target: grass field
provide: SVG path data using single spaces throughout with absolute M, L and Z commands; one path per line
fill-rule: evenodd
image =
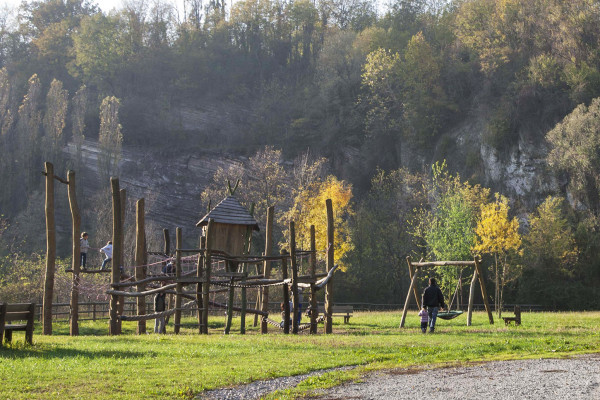
M 54 324 L 54 336 L 42 336 L 38 325 L 34 338 L 34 346 L 23 345 L 23 334 L 15 332 L 13 345 L 0 348 L 0 399 L 71 398 L 104 398 L 127 399 L 150 398 L 192 398 L 203 390 L 249 382 L 254 380 L 299 374 L 315 370 L 351 365 L 360 367 L 350 371 L 338 371 L 307 380 L 296 389 L 279 393 L 270 398 L 292 398 L 312 389 L 334 385 L 342 381 L 355 378 L 365 371 L 379 368 L 433 365 L 437 364 L 540 357 L 560 357 L 583 353 L 600 352 L 600 312 L 552 313 L 522 313 L 523 325 L 506 327 L 501 323 L 488 325 L 486 313 L 475 313 L 472 327 L 465 327 L 465 315 L 450 321 L 439 320 L 437 332 L 432 335 L 421 335 L 416 311 L 407 318 L 407 328 L 399 329 L 400 312 L 355 312 L 349 325 L 342 324 L 340 319 L 335 320 L 334 335 L 284 335 L 274 330 L 268 335 L 260 335 L 255 328 L 248 328 L 248 335 L 222 335 L 224 318 L 212 318 L 210 336 L 198 336 L 192 326 L 185 327 L 180 335 L 134 335 L 135 323 L 123 323 L 125 334 L 117 337 L 106 336 L 107 322 L 83 322 L 80 327 L 81 337 L 69 337 L 67 324 Z

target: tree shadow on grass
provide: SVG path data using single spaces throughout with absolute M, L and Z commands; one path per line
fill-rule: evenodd
M 158 353 L 151 351 L 145 351 L 101 350 L 91 350 L 67 348 L 63 348 L 59 347 L 49 348 L 45 346 L 36 344 L 32 345 L 25 344 L 24 342 L 17 341 L 11 344 L 4 344 L 0 349 L 0 361 L 4 359 L 21 359 L 28 358 L 51 359 L 58 358 L 62 359 L 67 358 L 76 358 L 99 359 L 106 358 L 115 360 L 122 359 L 127 359 L 148 358 L 157 357 Z

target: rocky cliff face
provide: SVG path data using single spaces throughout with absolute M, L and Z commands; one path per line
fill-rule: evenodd
M 209 183 L 218 167 L 227 168 L 232 165 L 242 163 L 240 158 L 214 152 L 166 155 L 159 151 L 136 147 L 124 146 L 120 166 L 120 187 L 127 190 L 127 196 L 130 201 L 145 197 L 146 207 L 146 220 L 155 222 L 158 226 L 171 229 L 178 226 L 187 229 L 195 229 L 195 223 L 206 213 L 200 203 L 200 194 Z M 99 150 L 96 142 L 86 140 L 82 148 L 81 156 L 83 165 L 78 175 L 78 185 L 82 186 L 85 198 L 89 198 L 102 189 L 102 186 L 109 187 L 109 182 L 100 182 L 100 175 L 98 169 L 98 156 Z M 74 161 L 76 157 L 76 149 L 74 143 L 69 143 L 65 150 Z
M 199 153 L 182 151 L 175 153 L 169 150 L 124 146 L 120 166 L 120 187 L 127 189 L 128 200 L 133 201 L 143 197 L 146 201 L 146 218 L 161 227 L 172 229 L 177 226 L 191 231 L 206 211 L 200 203 L 200 195 L 210 182 L 217 168 L 243 164 L 244 157 L 222 152 L 206 151 Z M 475 177 L 478 182 L 509 197 L 520 205 L 521 211 L 531 210 L 539 204 L 547 194 L 558 192 L 558 182 L 547 169 L 545 161 L 547 150 L 544 144 L 536 143 L 524 139 L 527 135 L 520 135 L 517 142 L 508 146 L 510 150 L 502 154 L 485 144 L 486 119 L 484 113 L 479 113 L 442 136 L 431 154 L 412 155 L 412 159 L 417 160 L 419 165 L 405 165 L 413 169 L 427 168 L 434 160 L 447 159 L 451 171 L 458 171 L 465 180 Z M 84 197 L 90 198 L 103 187 L 109 187 L 109 182 L 101 182 L 98 170 L 98 147 L 95 141 L 85 140 L 81 155 L 83 165 L 78 172 L 78 184 L 84 189 Z M 351 171 L 365 167 L 361 154 L 356 148 L 345 147 L 337 149 L 337 154 L 332 157 L 332 167 L 337 175 L 350 180 L 354 179 Z M 204 127 L 206 120 L 188 110 L 184 110 L 188 115 L 185 121 L 201 118 L 197 122 Z M 73 143 L 69 143 L 65 150 L 72 160 L 76 160 L 76 149 Z M 186 125 L 186 129 L 193 130 L 194 123 Z M 233 131 L 234 123 L 225 130 Z
M 559 192 L 559 185 L 553 173 L 549 171 L 545 160 L 548 150 L 546 143 L 542 140 L 532 141 L 526 131 L 520 133 L 514 143 L 507 143 L 505 148 L 509 149 L 501 153 L 487 144 L 484 138 L 487 132 L 487 121 L 484 113 L 478 113 L 461 124 L 441 138 L 438 142 L 435 159 L 439 159 L 440 149 L 443 143 L 452 142 L 444 152 L 451 170 L 460 172 L 462 178 L 469 178 L 476 177 L 476 181 L 508 197 L 525 210 L 531 210 L 539 205 L 548 194 Z

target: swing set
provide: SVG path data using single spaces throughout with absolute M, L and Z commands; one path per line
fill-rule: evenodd
M 476 256 L 473 261 L 448 261 L 418 262 L 412 263 L 409 255 L 407 261 L 411 282 L 404 305 L 400 326 L 400 328 L 404 327 L 410 301 L 411 293 L 413 294 L 418 308 L 420 309 L 419 294 L 416 283 L 420 268 L 449 266 L 466 267 L 474 267 L 473 274 L 470 286 L 467 316 L 467 326 L 471 326 L 473 305 L 476 282 L 478 279 L 485 307 L 487 312 L 490 324 L 494 323 L 490 306 L 488 301 L 486 288 L 480 265 L 481 260 Z M 460 279 L 447 311 L 438 313 L 438 317 L 447 320 L 455 318 L 462 314 L 464 311 L 454 310 L 450 310 L 460 284 Z M 461 269 L 461 277 L 463 272 Z

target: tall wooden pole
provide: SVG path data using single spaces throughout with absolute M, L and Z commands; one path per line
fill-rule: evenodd
M 298 334 L 298 317 L 299 305 L 298 282 L 298 269 L 296 257 L 296 250 L 295 227 L 294 221 L 290 221 L 289 224 L 290 255 L 291 259 L 292 275 L 292 281 L 291 285 L 292 293 L 293 310 L 292 315 L 292 334 Z
M 171 254 L 170 243 L 170 234 L 168 229 L 164 228 L 163 231 L 164 246 L 163 251 L 164 255 L 168 258 L 170 258 Z M 171 309 L 173 301 L 173 296 L 172 294 L 168 294 L 166 300 L 168 309 Z M 169 323 L 170 315 L 169 315 L 165 317 L 165 325 Z
M 232 322 L 233 312 L 234 290 L 234 279 L 233 275 L 230 279 L 230 283 L 228 299 L 227 304 L 227 315 L 225 328 L 224 333 L 229 335 L 230 331 Z M 229 272 L 237 271 L 237 263 L 230 261 L 226 261 L 226 270 Z
M 418 291 L 415 285 L 413 288 L 413 293 L 415 298 L 416 304 L 418 309 L 420 309 L 420 304 L 418 292 Z M 407 261 L 409 272 L 409 276 L 412 281 L 413 273 L 413 269 L 412 265 L 410 261 L 410 257 L 407 257 Z
M 467 326 L 471 326 L 472 324 L 472 315 L 474 299 L 475 287 L 477 280 L 477 270 L 478 269 L 474 268 L 473 276 L 471 282 L 469 292 L 468 306 L 467 321 Z
M 68 190 L 68 195 L 70 208 L 72 219 L 72 279 L 71 302 L 70 306 L 71 310 L 70 329 L 70 336 L 76 336 L 79 334 L 78 323 L 78 317 L 79 305 L 78 300 L 79 296 L 80 270 L 81 263 L 80 246 L 80 234 L 81 218 L 76 196 L 76 191 L 75 172 L 71 170 L 67 172 Z
M 53 164 L 45 161 L 46 189 L 45 207 L 46 227 L 46 239 L 47 243 L 45 280 L 43 304 L 43 335 L 52 335 L 52 309 L 55 269 L 56 247 L 55 219 L 54 214 L 54 175 Z
M 112 266 L 111 267 L 112 284 L 116 284 L 120 282 L 120 266 L 119 262 L 121 259 L 122 250 L 121 246 L 122 240 L 121 202 L 118 178 L 112 177 L 111 180 L 112 202 L 113 226 L 112 236 L 113 248 Z M 109 331 L 109 335 L 118 335 L 120 332 L 119 327 L 118 308 L 118 296 L 112 293 L 110 301 L 110 308 L 109 312 L 110 316 Z
M 176 287 L 176 291 L 175 308 L 176 308 L 174 321 L 174 333 L 178 335 L 180 331 L 181 317 L 181 312 L 182 294 L 183 284 L 179 282 L 181 278 L 182 273 L 181 258 L 181 250 L 183 246 L 182 235 L 182 228 L 178 227 L 176 229 L 176 279 L 177 283 Z
M 208 324 L 209 302 L 209 295 L 210 283 L 212 268 L 211 252 L 213 239 L 212 240 L 213 232 L 213 220 L 209 218 L 206 231 L 204 265 L 204 277 L 202 291 L 203 307 L 202 314 L 203 333 L 208 334 Z
M 136 202 L 136 233 L 135 266 L 135 278 L 138 282 L 146 277 L 147 262 L 146 251 L 145 218 L 145 201 L 143 197 Z M 146 298 L 141 296 L 136 298 L 137 312 L 138 315 L 142 315 L 146 314 Z M 137 334 L 142 334 L 146 333 L 146 320 L 138 321 L 137 328 Z M 137 291 L 141 292 L 145 291 L 145 283 L 137 285 Z
M 203 285 L 203 283 L 199 281 L 196 286 L 196 301 L 197 307 L 198 333 L 201 334 L 204 332 L 203 325 L 203 287 L 208 286 L 208 282 Z M 202 250 L 201 250 L 198 256 L 197 265 L 197 278 L 202 278 L 204 275 L 204 254 Z M 206 245 L 206 238 L 201 236 L 199 242 L 199 248 L 204 249 Z
M 284 315 L 283 328 L 285 334 L 289 334 L 290 311 L 289 302 L 289 289 L 287 283 L 282 286 L 282 295 L 284 306 Z M 281 261 L 282 277 L 283 281 L 284 280 L 288 279 L 287 258 L 283 258 Z M 288 254 L 283 248 L 281 251 L 282 256 Z
M 326 200 L 327 224 L 327 259 L 326 264 L 328 274 L 334 266 L 334 223 L 332 202 L 331 198 Z M 330 278 L 326 285 L 325 292 L 325 311 L 326 315 L 325 322 L 325 334 L 332 334 L 332 324 L 333 302 L 333 278 Z
M 490 324 L 494 324 L 493 316 L 489 304 L 487 296 L 487 292 L 483 275 L 480 266 L 480 260 L 479 258 L 475 258 L 475 266 L 478 277 L 484 303 L 486 310 L 488 314 L 489 322 Z
M 124 251 L 125 247 L 124 244 L 125 236 L 124 227 L 126 219 L 126 189 L 121 189 L 119 190 L 121 218 L 121 223 L 120 227 L 121 231 L 120 240 L 120 245 L 119 264 L 120 280 L 127 279 L 127 278 L 124 274 L 124 272 L 121 267 L 125 265 L 124 258 Z M 125 296 L 118 296 L 118 314 L 119 316 L 123 315 L 124 311 Z M 120 335 L 122 327 L 122 322 L 120 318 L 118 321 L 118 332 Z
M 419 270 L 419 266 L 414 269 L 413 277 L 412 277 L 410 286 L 408 291 L 407 294 L 404 306 L 400 325 L 400 328 L 404 327 L 406 317 L 410 300 L 411 293 L 415 287 L 416 282 Z M 410 263 L 410 257 L 407 257 L 407 262 Z
M 240 334 L 245 334 L 246 317 L 247 301 L 247 289 L 243 286 L 241 289 L 241 295 L 240 330 Z M 252 230 L 253 230 L 252 226 L 247 226 L 244 239 L 244 245 L 243 254 L 250 254 L 251 246 Z M 244 285 L 246 281 L 246 277 L 248 272 L 248 267 L 247 263 L 242 263 L 242 271 L 244 275 L 241 281 L 242 285 Z M 251 203 L 249 214 L 252 215 L 254 214 L 254 210 L 255 204 Z
M 272 255 L 273 235 L 274 207 L 272 206 L 267 209 L 266 233 L 265 246 L 265 251 L 264 255 L 268 257 Z M 268 287 L 262 288 L 261 311 L 268 313 L 269 293 Z M 265 259 L 264 264 L 264 269 L 263 274 L 265 279 L 269 279 L 271 274 L 271 262 Z M 264 334 L 268 333 L 267 322 L 264 318 L 261 322 L 261 333 Z
M 310 322 L 311 325 L 310 330 L 310 334 L 317 334 L 317 323 L 318 309 L 315 284 L 316 278 L 316 241 L 315 226 L 311 224 L 310 229 L 310 269 L 311 281 L 310 291 L 311 289 L 310 298 L 310 309 L 311 307 Z

